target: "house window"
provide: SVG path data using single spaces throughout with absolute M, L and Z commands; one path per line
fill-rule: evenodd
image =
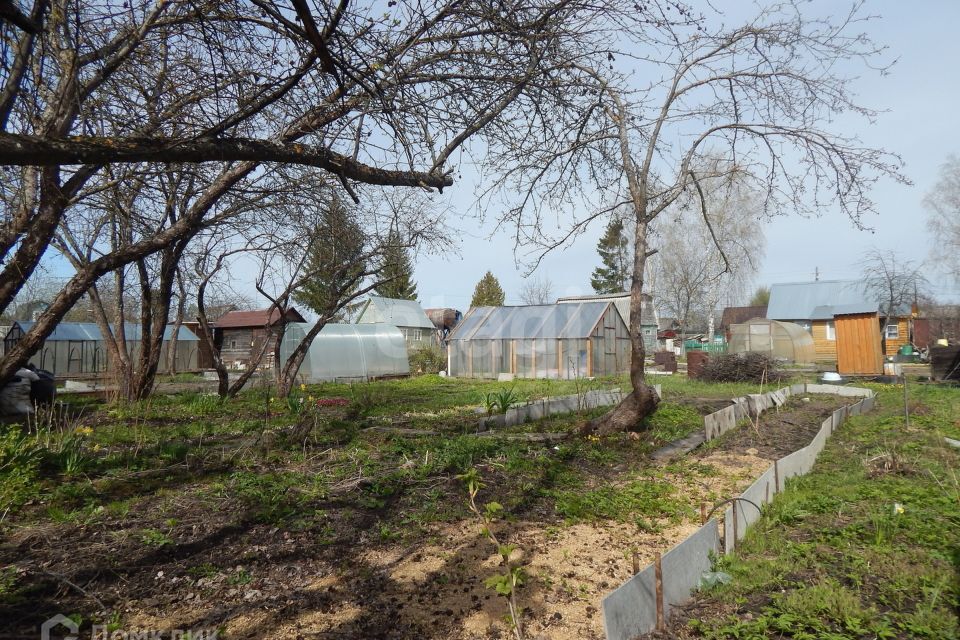
M 886 339 L 899 339 L 899 328 L 898 324 L 895 323 L 886 325 Z
M 235 340 L 231 340 L 230 343 L 230 348 L 232 349 L 236 349 L 237 347 L 237 341 Z
M 422 338 L 422 334 L 420 329 L 416 329 L 412 332 L 413 334 L 413 339 L 419 342 Z
M 834 321 L 826 321 L 825 325 L 826 333 L 826 339 L 830 341 L 836 341 L 836 329 Z

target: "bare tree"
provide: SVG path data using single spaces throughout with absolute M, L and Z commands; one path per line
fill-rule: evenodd
M 0 24 L 5 54 L 0 62 L 0 162 L 8 165 L 0 191 L 5 204 L 0 239 L 0 312 L 5 310 L 42 258 L 58 227 L 75 211 L 90 180 L 101 180 L 109 163 L 213 163 L 211 174 L 174 222 L 156 234 L 94 258 L 64 286 L 27 335 L 0 362 L 0 380 L 5 380 L 35 351 L 68 310 L 104 275 L 192 236 L 218 216 L 222 199 L 261 181 L 273 162 L 317 167 L 355 200 L 361 184 L 440 189 L 453 183 L 453 155 L 475 137 L 495 145 L 506 129 L 519 136 L 518 120 L 539 98 L 545 85 L 556 84 L 568 59 L 602 57 L 616 24 L 608 6 L 583 0 L 517 1 L 502 4 L 395 2 L 388 5 L 299 0 L 287 4 L 259 1 L 133 0 L 86 3 L 63 0 L 35 0 L 27 19 Z
M 571 80 L 564 88 L 567 97 L 592 101 L 593 109 L 582 109 L 580 119 L 543 132 L 520 153 L 511 156 L 512 166 L 498 165 L 505 176 L 500 185 L 519 192 L 519 200 L 500 219 L 517 230 L 519 245 L 538 247 L 540 254 L 571 240 L 606 209 L 579 216 L 569 202 L 588 183 L 600 190 L 613 205 L 628 204 L 635 220 L 633 276 L 631 290 L 631 379 L 633 391 L 619 406 L 591 426 L 603 432 L 635 427 L 641 418 L 656 409 L 657 399 L 644 379 L 644 349 L 639 325 L 646 262 L 654 250 L 649 243 L 650 224 L 683 197 L 692 197 L 712 238 L 718 233 L 704 188 L 730 166 L 761 195 L 762 215 L 817 213 L 827 207 L 844 211 L 857 225 L 875 208 L 867 191 L 881 176 L 902 180 L 899 157 L 864 146 L 832 125 L 835 115 L 841 111 L 868 119 L 875 113 L 857 102 L 851 92 L 851 79 L 837 70 L 859 64 L 881 69 L 883 50 L 860 31 L 867 18 L 859 4 L 837 19 L 808 18 L 802 7 L 789 2 L 760 9 L 755 18 L 731 29 L 721 16 L 681 24 L 665 21 L 629 36 L 638 44 L 619 73 L 612 60 L 606 68 L 570 60 Z M 544 220 L 547 207 L 574 217 L 559 235 Z M 729 165 L 711 172 L 707 160 L 721 156 Z
M 931 234 L 931 260 L 933 265 L 951 275 L 960 284 L 960 157 L 951 155 L 941 168 L 938 181 L 924 199 L 924 203 L 928 210 L 927 226 Z
M 553 288 L 553 283 L 547 276 L 530 276 L 525 281 L 520 291 L 519 296 L 523 303 L 529 305 L 539 305 L 548 304 L 554 301 Z
M 715 312 L 721 300 L 741 299 L 760 263 L 764 250 L 764 237 L 760 219 L 762 206 L 758 197 L 727 163 L 717 158 L 710 158 L 706 171 L 698 169 L 698 173 L 724 176 L 720 179 L 702 180 L 701 186 L 710 216 L 710 226 L 705 226 L 699 198 L 681 197 L 667 213 L 658 220 L 660 231 L 652 242 L 657 248 L 657 254 L 651 257 L 657 276 L 659 305 L 679 320 L 683 338 L 692 317 L 701 318 L 711 340 L 714 332 Z
M 928 282 L 922 272 L 920 265 L 900 257 L 894 252 L 872 249 L 862 256 L 860 263 L 863 267 L 860 281 L 867 296 L 878 301 L 880 314 L 885 318 L 882 335 L 884 343 L 884 352 L 888 325 L 898 317 L 910 314 L 914 306 L 926 293 Z

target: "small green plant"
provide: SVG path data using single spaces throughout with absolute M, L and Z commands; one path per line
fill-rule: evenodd
M 159 547 L 166 546 L 174 544 L 173 539 L 167 534 L 157 529 L 145 529 L 140 538 L 142 543 L 148 546 Z
M 205 563 L 189 568 L 187 572 L 191 577 L 198 578 L 209 578 L 215 576 L 219 571 L 215 566 L 209 563 Z
M 371 415 L 374 410 L 381 404 L 381 396 L 376 391 L 374 386 L 369 384 L 358 383 L 350 386 L 352 398 L 347 410 L 347 417 L 354 419 L 365 418 Z
M 505 414 L 513 404 L 520 400 L 515 390 L 515 386 L 510 387 L 486 394 L 485 403 L 488 415 L 495 413 Z
M 251 574 L 245 570 L 241 568 L 227 578 L 227 584 L 235 586 L 249 584 L 252 580 Z
M 517 547 L 511 544 L 502 544 L 492 529 L 492 524 L 502 515 L 503 507 L 499 502 L 490 502 L 485 504 L 482 511 L 478 506 L 475 498 L 483 485 L 475 467 L 457 477 L 465 482 L 468 494 L 468 507 L 482 524 L 481 532 L 496 548 L 505 572 L 489 577 L 485 583 L 487 587 L 495 590 L 497 594 L 507 599 L 509 613 L 508 618 L 517 640 L 523 640 L 523 631 L 520 616 L 521 610 L 517 602 L 517 588 L 524 584 L 525 574 L 522 566 L 512 564 L 510 557 Z
M 222 399 L 216 394 L 196 394 L 185 403 L 185 408 L 190 415 L 197 416 L 204 416 L 214 414 L 222 409 L 223 403 Z

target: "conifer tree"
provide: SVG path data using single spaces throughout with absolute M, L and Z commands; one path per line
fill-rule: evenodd
M 417 300 L 416 284 L 413 279 L 413 267 L 408 248 L 404 246 L 401 237 L 396 231 L 392 230 L 389 234 L 383 257 L 384 265 L 380 276 L 383 281 L 376 289 L 377 294 L 383 297 L 396 299 Z
M 501 306 L 504 304 L 505 294 L 498 281 L 491 271 L 487 271 L 481 280 L 476 285 L 470 307 L 489 306 Z
M 338 308 L 340 301 L 359 289 L 366 266 L 364 256 L 364 232 L 352 218 L 350 210 L 338 199 L 334 198 L 328 204 L 320 222 L 314 230 L 309 254 L 305 264 L 305 272 L 310 274 L 310 278 L 292 295 L 295 300 L 321 315 L 328 314 Z
M 624 224 L 622 220 L 615 218 L 608 223 L 605 233 L 598 243 L 597 249 L 603 265 L 594 269 L 591 279 L 591 285 L 597 294 L 610 294 L 628 291 L 632 270 L 629 253 L 629 241 L 624 231 Z

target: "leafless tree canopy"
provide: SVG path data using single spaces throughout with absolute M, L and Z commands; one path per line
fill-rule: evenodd
M 683 196 L 697 198 L 704 225 L 715 233 L 704 185 L 733 169 L 760 195 L 760 213 L 765 216 L 841 210 L 859 225 L 874 208 L 869 188 L 883 176 L 901 180 L 899 157 L 864 145 L 833 123 L 840 112 L 870 120 L 875 112 L 856 101 L 846 69 L 884 69 L 884 51 L 861 32 L 867 17 L 859 4 L 835 18 L 811 17 L 816 10 L 804 4 L 787 2 L 759 9 L 754 18 L 731 28 L 720 14 L 681 23 L 665 21 L 626 36 L 634 46 L 602 68 L 572 60 L 563 90 L 570 100 L 589 100 L 593 108 L 567 111 L 578 115 L 572 120 L 561 117 L 531 145 L 517 145 L 518 152 L 497 157 L 503 191 L 519 193 L 500 220 L 515 231 L 518 247 L 533 248 L 533 259 L 573 238 L 606 210 L 580 201 L 578 193 L 600 191 L 599 201 L 630 205 L 636 222 L 631 309 L 633 395 L 602 424 L 624 429 L 655 408 L 656 400 L 644 382 L 639 320 L 646 260 L 650 254 L 648 226 Z M 726 162 L 711 171 L 708 159 L 719 156 Z M 560 225 L 553 217 L 556 210 L 566 213 Z
M 880 313 L 885 317 L 885 326 L 899 316 L 909 314 L 913 305 L 926 295 L 929 283 L 923 274 L 922 266 L 904 259 L 893 252 L 872 249 L 862 256 L 861 262 L 863 266 L 861 281 L 868 296 L 878 301 Z
M 0 312 L 5 310 L 40 261 L 51 241 L 93 195 L 112 188 L 112 182 L 156 181 L 166 165 L 141 163 L 210 163 L 197 169 L 189 191 L 180 191 L 176 214 L 151 236 L 135 234 L 113 251 L 91 254 L 21 343 L 0 364 L 0 380 L 10 375 L 81 296 L 103 275 L 176 244 L 181 247 L 201 230 L 220 223 L 245 206 L 237 202 L 282 188 L 284 164 L 309 167 L 356 201 L 362 184 L 440 189 L 453 183 L 459 151 L 475 137 L 488 149 L 523 136 L 520 126 L 544 126 L 555 114 L 553 91 L 573 60 L 600 60 L 606 55 L 612 33 L 624 20 L 636 25 L 657 17 L 626 2 L 596 4 L 578 0 L 487 2 L 336 2 L 321 0 L 260 1 L 131 0 L 121 1 L 35 0 L 31 8 L 0 27 L 0 162 L 5 165 L 0 192 L 4 205 L 0 244 Z
M 651 258 L 657 288 L 649 289 L 662 310 L 679 320 L 684 333 L 692 324 L 704 329 L 712 336 L 714 314 L 722 303 L 732 304 L 743 298 L 764 255 L 763 214 L 759 196 L 740 180 L 738 172 L 722 167 L 726 162 L 712 157 L 707 167 L 710 174 L 723 177 L 701 180 L 702 200 L 699 192 L 679 199 L 655 222 L 656 232 L 649 242 L 657 251 Z M 706 220 L 702 214 L 702 204 L 710 214 Z
M 519 296 L 524 305 L 539 305 L 554 303 L 553 284 L 549 277 L 537 275 L 528 277 L 521 288 Z
M 939 179 L 933 188 L 926 196 L 924 202 L 929 212 L 927 221 L 932 245 L 931 258 L 934 267 L 952 275 L 955 281 L 960 285 L 960 158 L 951 155 L 942 167 Z

